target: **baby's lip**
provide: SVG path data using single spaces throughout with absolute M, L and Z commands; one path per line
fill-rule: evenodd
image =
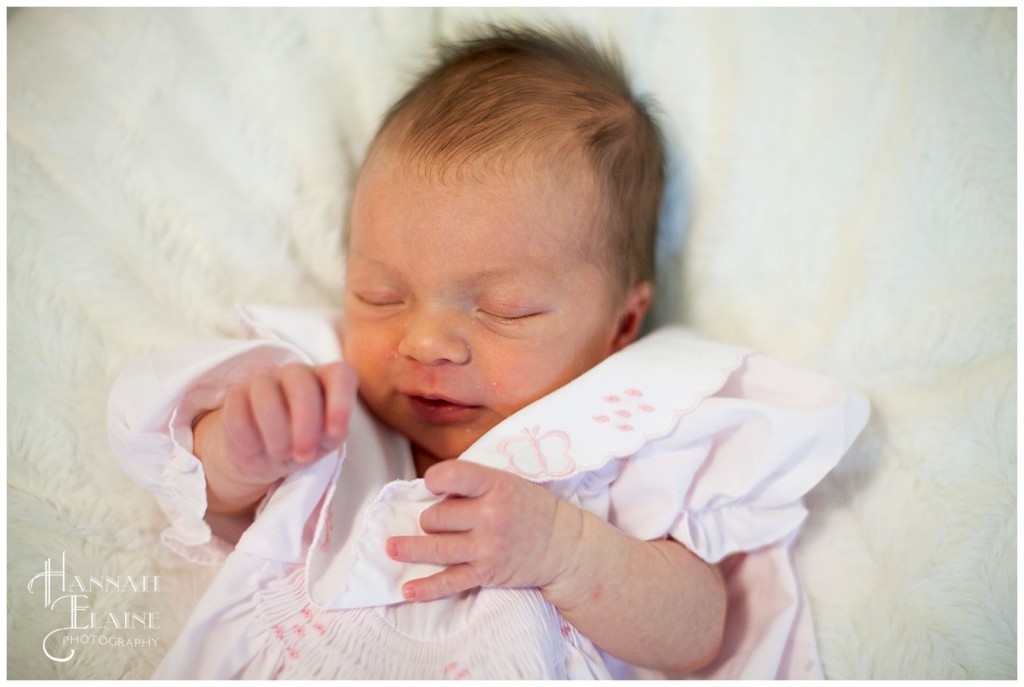
M 404 395 L 412 399 L 416 399 L 423 402 L 432 403 L 439 405 L 446 404 L 463 407 L 478 407 L 476 404 L 467 402 L 458 398 L 442 394 L 436 393 L 416 391 L 402 391 Z
M 408 400 L 412 409 L 419 417 L 430 422 L 439 423 L 446 423 L 462 421 L 471 418 L 482 406 L 463 401 L 452 397 L 436 393 L 412 391 L 401 392 Z

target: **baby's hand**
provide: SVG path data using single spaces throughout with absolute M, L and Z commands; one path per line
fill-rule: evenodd
M 295 363 L 277 369 L 258 372 L 245 382 L 230 386 L 222 406 L 202 417 L 196 425 L 194 441 L 196 455 L 202 460 L 208 487 L 208 513 L 230 515 L 241 514 L 250 510 L 275 482 L 340 446 L 347 434 L 349 417 L 356 393 L 357 381 L 354 370 L 345 363 L 338 362 L 316 367 Z
M 448 497 L 423 511 L 419 522 L 427 536 L 398 536 L 387 539 L 387 554 L 395 560 L 438 564 L 450 567 L 432 576 L 407 582 L 401 589 L 406 600 L 424 601 L 443 597 L 477 587 L 543 587 L 554 582 L 565 570 L 578 543 L 582 528 L 581 511 L 558 499 L 545 489 L 510 473 L 465 461 L 449 460 L 433 465 L 425 474 L 425 484 L 430 491 Z

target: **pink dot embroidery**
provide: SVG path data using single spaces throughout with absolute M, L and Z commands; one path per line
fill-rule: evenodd
M 603 400 L 610 403 L 616 403 L 620 401 L 621 400 L 619 396 L 613 395 L 603 396 Z
M 626 432 L 633 431 L 634 427 L 628 424 L 624 423 L 615 427 L 621 431 Z
M 287 656 L 291 659 L 298 659 L 299 654 L 298 650 L 293 647 L 291 647 L 286 650 Z
M 604 415 L 595 415 L 597 416 L 593 416 L 593 420 L 594 420 L 599 423 L 607 423 L 610 419 L 608 416 Z
M 308 606 L 301 611 L 301 615 L 307 619 L 312 618 L 313 614 L 313 612 Z
M 321 635 L 325 634 L 325 626 L 321 623 L 316 623 L 313 627 L 316 632 Z
M 459 680 L 464 679 L 469 675 L 469 671 L 467 669 L 463 669 L 456 673 L 455 672 L 459 667 L 458 663 L 452 662 L 445 667 L 445 675 L 453 679 Z
M 652 412 L 656 409 L 654 407 L 650 405 L 645 403 L 646 404 L 641 404 L 638 406 L 640 410 L 647 412 Z
M 620 409 L 615 412 L 616 415 L 620 417 L 625 418 L 631 417 L 631 413 L 627 410 L 623 409 Z
M 641 391 L 637 389 L 632 388 L 626 390 L 626 394 L 630 396 L 636 398 L 644 396 Z
M 296 636 L 300 637 L 304 637 L 305 635 L 305 630 L 300 626 L 296 625 L 293 629 L 294 632 Z
M 284 632 L 282 628 L 278 625 L 273 627 L 273 631 L 275 635 L 278 639 L 284 639 Z

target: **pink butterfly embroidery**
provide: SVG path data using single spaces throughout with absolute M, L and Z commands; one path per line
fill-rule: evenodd
M 550 430 L 539 436 L 539 426 L 521 429 L 522 436 L 507 437 L 498 444 L 498 452 L 506 458 L 509 469 L 525 477 L 534 478 L 545 476 L 552 477 L 560 477 L 570 475 L 575 469 L 575 463 L 569 453 L 570 439 L 566 433 L 558 430 Z

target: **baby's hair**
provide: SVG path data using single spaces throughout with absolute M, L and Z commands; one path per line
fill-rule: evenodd
M 605 245 L 582 247 L 589 260 L 608 267 L 622 290 L 653 279 L 658 218 L 664 183 L 665 154 L 659 130 L 646 104 L 633 95 L 617 52 L 598 48 L 582 34 L 569 30 L 542 31 L 526 28 L 488 27 L 486 33 L 439 47 L 437 62 L 386 115 L 374 143 L 386 140 L 388 149 L 400 150 L 405 157 L 438 174 L 460 174 L 464 168 L 477 169 L 479 164 L 508 164 L 526 153 L 565 166 L 568 174 L 589 162 L 600 195 L 597 216 L 607 222 Z

